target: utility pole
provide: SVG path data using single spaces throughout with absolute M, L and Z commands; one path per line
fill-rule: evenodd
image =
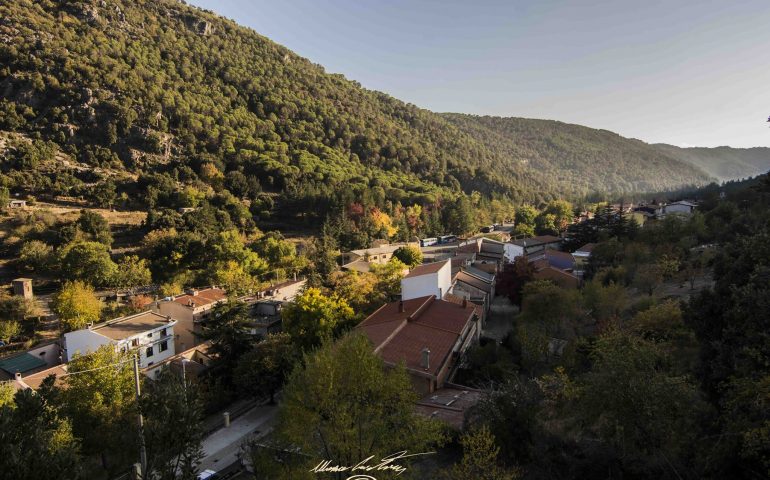
M 134 376 L 136 397 L 138 417 L 139 437 L 140 452 L 141 472 L 141 478 L 144 480 L 148 478 L 147 471 L 147 456 L 143 428 L 143 417 L 141 412 L 140 403 L 141 390 L 140 389 L 139 364 L 139 358 L 137 352 L 134 355 Z

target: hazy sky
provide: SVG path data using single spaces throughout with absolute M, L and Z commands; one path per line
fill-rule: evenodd
M 192 4 L 207 8 L 247 26 L 334 72 L 360 82 L 364 87 L 386 92 L 397 98 L 434 111 L 555 119 L 614 131 L 626 136 L 684 146 L 770 146 L 770 24 L 770 0 L 609 0 L 603 1 L 379 0 L 191 0 Z

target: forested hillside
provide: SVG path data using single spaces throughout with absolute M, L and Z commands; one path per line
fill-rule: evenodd
M 608 194 L 663 191 L 677 185 L 701 182 L 707 178 L 706 174 L 701 170 L 667 155 L 638 140 L 626 138 L 612 132 L 557 121 L 483 116 L 448 113 L 442 115 L 461 130 L 479 140 L 496 155 L 531 172 L 537 172 L 536 176 L 557 183 L 567 196 L 576 197 L 592 193 Z
M 765 147 L 745 148 L 734 148 L 725 146 L 713 148 L 693 147 L 687 149 L 665 144 L 655 144 L 654 146 L 667 155 L 691 164 L 705 171 L 711 176 L 723 181 L 752 177 L 770 171 L 770 148 Z
M 245 207 L 258 216 L 274 209 L 274 202 L 283 207 L 282 216 L 310 210 L 319 219 L 336 205 L 371 194 L 371 202 L 385 209 L 394 204 L 431 206 L 472 191 L 506 202 L 541 202 L 563 197 L 578 198 L 603 190 L 610 194 L 671 189 L 708 180 L 703 172 L 670 158 L 647 145 L 604 132 L 559 123 L 513 119 L 500 121 L 434 114 L 330 73 L 250 30 L 208 12 L 171 1 L 114 0 L 2 1 L 0 8 L 0 130 L 23 133 L 36 141 L 30 146 L 11 142 L 2 154 L 2 182 L 14 193 L 85 196 L 98 203 L 111 203 L 120 198 L 140 208 L 191 208 L 213 198 L 233 211 Z M 52 159 L 54 143 L 70 158 L 40 172 L 32 168 Z

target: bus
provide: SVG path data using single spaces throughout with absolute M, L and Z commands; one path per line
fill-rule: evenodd
M 439 239 L 435 237 L 431 237 L 429 238 L 425 238 L 420 240 L 420 245 L 421 247 L 425 247 L 435 245 L 439 243 Z
M 451 243 L 457 240 L 457 237 L 454 235 L 446 235 L 444 236 L 440 236 L 438 240 L 438 243 L 443 244 Z

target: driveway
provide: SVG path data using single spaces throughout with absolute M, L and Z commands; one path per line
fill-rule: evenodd
M 513 318 L 518 312 L 518 308 L 510 302 L 507 296 L 495 296 L 491 304 L 488 317 L 484 328 L 482 334 L 487 337 L 495 339 L 499 341 L 503 339 L 513 328 Z

